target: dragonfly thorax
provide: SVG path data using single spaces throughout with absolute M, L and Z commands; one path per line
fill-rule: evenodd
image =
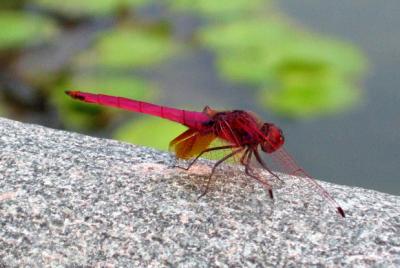
M 243 147 L 247 146 L 256 147 L 260 145 L 264 152 L 272 152 L 281 147 L 284 141 L 281 130 L 272 124 L 267 123 L 263 123 L 254 115 L 250 112 L 239 110 L 232 111 L 216 112 L 211 119 L 206 125 L 211 128 L 213 133 L 220 138 L 227 141 L 232 144 Z

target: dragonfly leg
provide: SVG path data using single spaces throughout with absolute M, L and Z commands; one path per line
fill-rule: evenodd
M 252 171 L 252 170 L 250 166 L 250 161 L 252 154 L 254 151 L 250 151 L 246 160 L 245 167 L 245 173 L 249 176 L 253 178 L 263 185 L 268 191 L 270 198 L 273 199 L 273 194 L 272 187 L 269 183 L 264 180 L 263 180 L 258 176 L 249 172 Z M 256 157 L 257 159 L 257 156 Z
M 247 156 L 250 151 L 249 147 L 247 150 L 246 148 L 246 150 L 240 159 L 240 163 L 245 166 L 246 165 L 247 157 Z
M 255 149 L 254 148 L 253 152 L 255 156 L 257 161 L 261 164 L 262 167 L 270 173 L 270 174 L 281 182 L 284 183 L 284 181 L 277 175 L 271 170 L 268 167 L 262 159 L 259 154 L 259 152 Z
M 235 148 L 238 146 L 232 145 L 228 145 L 224 146 L 221 146 L 209 148 L 204 150 L 199 154 L 191 161 L 187 167 L 183 167 L 176 165 L 174 165 L 174 167 L 186 170 L 189 170 L 192 165 L 195 164 L 195 163 L 203 154 L 211 151 L 222 150 Z
M 198 198 L 199 199 L 205 195 L 208 192 L 212 177 L 217 167 L 225 161 L 237 154 L 244 150 L 244 148 L 240 148 L 236 150 L 225 156 L 221 159 L 217 161 L 213 167 L 210 175 L 207 182 L 206 187 L 204 191 Z
M 244 166 L 246 166 L 247 162 L 247 158 L 251 151 L 250 152 L 250 148 L 246 149 L 246 150 L 240 159 L 240 163 Z M 245 178 L 249 181 L 250 179 L 247 177 Z

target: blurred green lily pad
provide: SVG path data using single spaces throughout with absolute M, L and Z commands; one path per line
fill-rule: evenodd
M 339 75 L 329 74 L 322 78 L 315 77 L 312 79 L 301 76 L 288 78 L 282 83 L 281 87 L 264 89 L 260 93 L 259 102 L 263 105 L 269 107 L 279 114 L 283 115 L 290 118 L 307 118 L 334 113 L 345 110 L 355 104 L 360 98 L 360 90 L 348 82 L 343 80 Z
M 257 86 L 267 81 L 270 82 L 274 75 L 271 71 L 271 63 L 266 59 L 262 61 L 258 56 L 252 56 L 248 55 L 244 57 L 238 54 L 233 54 L 229 56 L 223 56 L 219 57 L 216 61 L 217 67 L 223 77 L 234 82 L 244 83 L 252 85 Z
M 146 146 L 165 151 L 169 151 L 169 142 L 188 129 L 183 125 L 160 118 L 144 115 L 139 117 L 140 118 L 126 122 L 113 133 L 113 138 L 123 141 L 129 142 L 138 145 Z M 223 150 L 221 151 L 215 151 L 203 154 L 202 158 L 213 160 L 221 160 L 230 150 Z M 208 147 L 216 147 L 226 145 L 226 143 L 221 143 L 221 140 L 215 139 Z M 233 163 L 238 160 L 227 160 L 227 163 Z
M 23 46 L 41 42 L 47 40 L 56 34 L 57 28 L 53 21 L 44 17 L 20 12 L 14 11 L 0 11 L 0 49 L 18 48 Z
M 124 124 L 114 132 L 113 137 L 119 140 L 125 141 L 139 145 L 147 146 L 162 150 L 168 150 L 169 142 L 177 136 L 186 130 L 187 128 L 182 125 L 164 119 L 143 115 L 143 118 L 137 120 L 133 120 Z
M 285 24 L 278 21 L 256 19 L 255 21 L 251 19 L 244 21 L 238 21 L 217 26 L 211 26 L 204 29 L 200 35 L 200 39 L 206 47 L 211 48 L 217 55 L 217 65 L 222 75 L 228 79 L 233 81 L 254 84 L 263 84 L 273 76 L 272 70 L 274 65 L 279 61 L 279 54 L 276 54 L 287 44 L 294 43 L 299 38 L 297 32 L 291 29 Z
M 155 95 L 155 91 L 153 87 L 146 82 L 138 78 L 132 76 L 100 75 L 102 74 L 92 75 L 78 75 L 72 78 L 72 80 L 60 89 L 55 91 L 54 97 L 54 101 L 59 109 L 61 119 L 67 127 L 75 129 L 84 129 L 89 130 L 99 126 L 104 126 L 114 117 L 123 112 L 115 108 L 108 108 L 97 105 L 89 104 L 77 101 L 72 99 L 63 92 L 66 90 L 76 90 L 98 94 L 102 94 L 111 95 L 129 98 L 146 101 L 152 99 Z
M 268 79 L 280 72 L 289 65 L 308 68 L 312 65 L 314 67 L 334 69 L 344 75 L 349 75 L 358 74 L 365 70 L 366 61 L 362 54 L 352 46 L 346 43 L 321 37 L 312 37 L 307 33 L 303 33 L 290 27 L 284 23 L 279 21 L 257 20 L 250 20 L 231 23 L 221 26 L 206 28 L 201 35 L 201 39 L 205 45 L 211 48 L 217 53 L 218 59 L 218 65 L 222 73 L 229 79 L 253 83 L 263 83 Z
M 356 83 L 366 68 L 366 61 L 361 52 L 349 44 L 320 36 L 315 36 L 303 31 L 291 28 L 288 24 L 281 21 L 265 20 L 257 19 L 230 23 L 218 26 L 206 28 L 201 34 L 200 38 L 205 45 L 215 51 L 217 58 L 217 66 L 223 76 L 232 81 L 248 83 L 257 88 L 261 88 L 262 104 L 283 116 L 296 117 L 308 117 L 340 110 L 355 103 L 360 96 Z
M 190 11 L 209 16 L 211 18 L 231 16 L 237 15 L 244 14 L 261 9 L 266 6 L 269 0 L 219 0 L 218 1 L 212 0 L 203 0 L 199 1 L 187 0 L 170 0 L 170 3 L 173 9 L 181 11 Z
M 249 53 L 254 53 L 279 47 L 279 45 L 291 42 L 296 40 L 298 33 L 284 22 L 280 20 L 256 19 L 236 20 L 232 22 L 223 24 L 211 25 L 202 29 L 199 36 L 203 44 L 220 54 L 226 55 L 232 52 Z
M 276 60 L 276 65 L 273 67 L 278 71 L 282 71 L 282 67 L 292 67 L 296 66 L 297 69 L 313 67 L 311 68 L 328 68 L 346 76 L 358 75 L 366 69 L 366 61 L 361 52 L 351 45 L 336 40 L 326 39 L 322 37 L 318 38 L 310 38 L 306 37 L 298 40 L 285 46 L 281 47 L 282 51 L 277 51 L 280 60 Z
M 47 9 L 56 11 L 68 17 L 74 17 L 104 15 L 112 13 L 116 11 L 121 8 L 128 7 L 126 8 L 140 6 L 149 2 L 146 0 L 84 0 L 86 1 L 78 0 L 59 1 L 51 0 L 33 0 L 36 4 L 43 7 Z
M 106 32 L 101 35 L 93 48 L 88 50 L 77 58 L 77 64 L 85 66 L 101 66 L 115 68 L 141 67 L 153 64 L 161 61 L 172 55 L 175 49 L 175 45 L 167 38 L 153 33 L 140 31 L 133 28 L 124 28 Z

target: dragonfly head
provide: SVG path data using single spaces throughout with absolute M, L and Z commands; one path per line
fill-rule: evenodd
M 281 147 L 284 143 L 284 137 L 281 129 L 276 126 L 273 124 L 268 123 L 264 123 L 262 127 L 261 126 L 261 131 L 263 134 L 263 140 L 261 144 L 261 147 L 263 151 L 267 153 L 271 153 L 275 151 Z

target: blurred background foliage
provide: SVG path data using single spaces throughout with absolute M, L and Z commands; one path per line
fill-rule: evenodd
M 200 1 L 180 0 L 157 1 L 153 0 L 71 0 L 65 1 L 43 0 L 1 0 L 0 5 L 0 98 L 1 102 L 0 115 L 23 119 L 46 114 L 51 126 L 76 130 L 110 133 L 116 138 L 135 143 L 166 149 L 170 140 L 184 129 L 180 125 L 153 118 L 141 117 L 112 109 L 75 102 L 64 95 L 64 90 L 76 90 L 115 95 L 155 102 L 163 99 L 168 94 L 147 74 L 159 65 L 199 50 L 206 50 L 213 54 L 215 66 L 219 76 L 230 83 L 243 85 L 258 107 L 272 112 L 281 117 L 296 120 L 319 117 L 343 111 L 354 106 L 361 97 L 362 92 L 359 86 L 366 69 L 366 59 L 357 48 L 348 43 L 315 33 L 301 26 L 281 12 L 272 0 L 204 0 Z M 175 31 L 173 18 L 183 14 L 198 22 L 186 38 L 179 38 Z M 202 100 L 198 100 L 198 105 L 203 106 Z

